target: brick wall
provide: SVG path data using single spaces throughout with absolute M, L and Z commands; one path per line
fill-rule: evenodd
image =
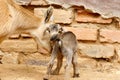
M 77 7 L 75 6 L 70 8 L 66 10 L 61 8 L 60 6 L 54 5 L 53 4 L 54 8 L 53 17 L 54 17 L 53 22 L 56 23 L 62 24 L 62 26 L 76 34 L 79 44 L 79 49 L 81 53 L 83 55 L 95 58 L 106 58 L 113 59 L 114 56 L 118 56 L 117 61 L 120 61 L 120 25 L 120 21 L 119 17 L 118 20 L 110 18 L 108 19 L 106 19 L 102 17 L 97 13 L 93 13 L 87 10 L 86 10 L 82 7 Z M 3 41 L 0 45 L 0 47 L 3 52 L 1 52 L 0 51 L 0 55 L 4 55 L 2 61 L 8 63 L 10 62 L 4 61 L 4 57 L 6 57 L 6 54 L 2 54 L 4 51 L 4 53 L 8 52 L 7 53 L 14 55 L 13 52 L 20 53 L 20 54 L 23 53 L 28 55 L 32 55 L 29 53 L 37 53 L 37 47 L 36 43 L 30 35 L 26 34 L 13 34 L 7 40 Z M 33 0 L 31 3 L 27 8 L 34 12 L 35 15 L 42 18 L 46 10 L 49 6 L 44 0 Z M 17 61 L 19 56 L 19 54 L 16 58 Z M 15 59 L 13 59 L 13 63 L 14 61 Z

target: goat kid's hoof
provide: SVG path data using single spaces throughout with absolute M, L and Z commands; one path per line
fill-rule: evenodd
M 73 78 L 79 77 L 79 72 L 78 74 L 74 74 Z
M 42 79 L 44 80 L 48 80 L 50 79 L 44 78 Z
M 43 80 L 49 80 L 49 76 L 47 75 L 43 77 Z

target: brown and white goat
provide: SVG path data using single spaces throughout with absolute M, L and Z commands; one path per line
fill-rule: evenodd
M 69 73 L 70 69 L 71 63 L 73 64 L 73 77 L 79 77 L 79 75 L 77 63 L 77 40 L 75 34 L 71 33 L 73 32 L 67 31 L 65 32 L 61 26 L 57 24 L 54 24 L 50 25 L 47 29 L 47 30 L 50 34 L 50 41 L 52 49 L 51 58 L 48 64 L 47 73 L 47 74 L 44 79 L 44 80 L 48 80 L 49 79 L 49 75 L 52 74 L 59 74 L 59 72 L 61 68 L 63 60 L 63 57 L 66 57 L 66 63 L 65 70 L 66 68 L 65 76 L 65 80 L 69 80 L 70 76 L 70 71 Z M 52 66 L 53 68 L 54 61 L 57 56 L 57 66 L 55 70 L 53 72 L 52 70 Z
M 14 0 L 0 0 L 0 43 L 7 37 L 11 34 L 16 31 L 17 32 L 22 33 L 20 32 L 25 32 L 29 33 L 33 36 L 36 41 L 38 45 L 38 49 L 41 45 L 44 49 L 45 50 L 49 51 L 48 52 L 50 51 L 50 47 L 48 43 L 42 40 L 43 36 L 43 33 L 46 28 L 45 26 L 49 19 L 52 14 L 52 9 L 53 11 L 52 7 L 48 8 L 46 16 L 46 18 L 44 19 L 36 17 L 33 13 L 19 5 L 15 4 Z

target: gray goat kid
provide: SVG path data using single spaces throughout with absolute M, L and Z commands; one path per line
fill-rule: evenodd
M 65 76 L 65 80 L 69 80 L 70 76 L 70 71 L 69 73 L 70 69 L 71 63 L 73 64 L 73 68 L 74 72 L 73 73 L 73 77 L 79 77 L 79 75 L 77 63 L 77 41 L 76 37 L 72 32 L 68 31 L 65 32 L 63 28 L 60 25 L 56 24 L 51 24 L 47 29 L 48 33 L 49 31 L 50 37 L 50 42 L 52 49 L 51 58 L 48 64 L 47 72 L 47 76 L 43 79 L 46 80 L 50 79 L 49 78 L 50 73 L 51 74 L 55 75 L 59 74 L 59 72 L 61 68 L 63 60 L 63 56 L 67 57 L 66 58 L 66 63 L 65 70 L 66 68 Z M 55 70 L 53 72 L 52 70 L 52 66 L 53 68 L 54 61 L 57 56 L 57 66 Z

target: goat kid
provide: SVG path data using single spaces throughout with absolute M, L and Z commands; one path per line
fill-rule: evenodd
M 52 16 L 53 9 L 52 7 L 48 8 L 48 10 L 47 11 L 44 19 L 36 17 L 33 13 L 19 5 L 18 5 L 13 1 L 15 0 L 0 0 L 0 43 L 7 37 L 11 34 L 16 31 L 17 32 L 21 33 L 23 32 L 31 34 L 34 38 L 37 43 L 38 47 L 38 49 L 41 49 L 41 47 L 45 49 L 42 50 L 49 52 L 50 52 L 50 46 L 47 40 L 45 38 L 43 41 L 43 35 L 44 31 L 46 28 L 47 24 L 45 24 L 49 21 L 51 14 Z
M 66 57 L 66 63 L 65 70 L 66 68 L 65 75 L 65 80 L 69 80 L 70 76 L 70 71 L 69 73 L 70 69 L 71 63 L 73 64 L 73 77 L 79 77 L 79 75 L 77 63 L 77 41 L 76 37 L 72 32 L 68 31 L 64 32 L 66 31 L 59 25 L 57 24 L 54 24 L 50 25 L 47 29 L 47 30 L 50 34 L 50 42 L 52 49 L 51 58 L 48 64 L 47 73 L 47 74 L 44 78 L 44 80 L 48 80 L 49 79 L 49 75 L 51 74 L 55 75 L 59 74 L 59 72 L 61 68 L 63 60 L 63 56 Z M 53 64 L 54 66 L 54 61 L 57 56 L 57 66 L 55 70 L 53 72 L 52 70 Z

